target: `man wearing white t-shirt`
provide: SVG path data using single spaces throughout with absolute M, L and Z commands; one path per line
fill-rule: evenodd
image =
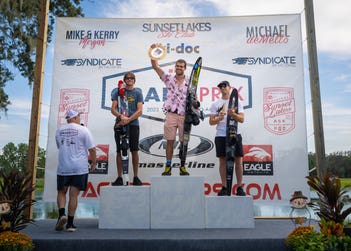
M 66 230 L 73 233 L 77 229 L 73 222 L 78 203 L 78 198 L 80 191 L 85 191 L 87 184 L 89 171 L 94 171 L 96 167 L 96 146 L 89 130 L 80 124 L 80 112 L 73 110 L 68 110 L 66 116 L 67 124 L 56 130 L 56 143 L 59 151 L 57 173 L 57 202 L 59 210 L 59 217 L 55 229 L 57 231 L 63 231 L 65 223 L 66 225 Z M 69 189 L 68 214 L 68 218 L 65 213 L 66 199 L 66 194 Z M 88 155 L 89 153 L 92 161 L 89 168 L 88 159 Z
M 227 189 L 233 189 L 231 188 L 227 188 L 226 181 L 226 138 L 227 120 L 227 116 L 231 116 L 235 120 L 240 123 L 244 123 L 244 114 L 242 106 L 240 101 L 238 99 L 238 107 L 234 107 L 234 109 L 228 109 L 228 105 L 231 92 L 231 88 L 228 81 L 221 81 L 217 86 L 220 90 L 222 95 L 221 98 L 211 105 L 210 112 L 209 125 L 216 125 L 216 134 L 215 141 L 216 151 L 216 155 L 219 159 L 219 169 L 222 185 L 222 190 L 218 194 L 218 196 L 222 196 L 227 195 Z M 237 132 L 237 140 L 235 150 L 235 172 L 237 181 L 237 185 L 236 196 L 244 196 L 246 195 L 242 187 L 242 183 L 243 169 L 242 160 L 243 154 L 242 139 L 239 128 L 240 128 L 238 123 Z

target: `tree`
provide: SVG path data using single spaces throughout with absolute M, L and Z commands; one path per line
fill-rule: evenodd
M 0 168 L 9 169 L 15 169 L 19 170 L 23 173 L 25 173 L 27 165 L 28 148 L 28 144 L 22 143 L 21 143 L 16 146 L 14 143 L 11 142 L 9 143 L 3 147 L 3 153 L 0 157 Z M 46 152 L 45 150 L 39 147 L 38 150 L 38 155 L 37 168 L 41 171 L 37 172 L 37 178 L 42 178 L 44 175 L 45 166 L 46 158 L 45 154 Z
M 0 112 L 7 113 L 8 107 L 11 103 L 8 96 L 4 90 L 6 84 L 14 79 L 16 69 L 25 78 L 27 78 L 29 86 L 33 85 L 34 75 L 36 41 L 38 36 L 38 18 L 40 1 L 36 0 L 1 0 L 0 3 L 0 87 Z M 54 27 L 55 17 L 83 17 L 84 15 L 80 4 L 82 0 L 51 0 L 50 4 L 48 33 L 47 42 L 51 42 Z
M 337 151 L 326 155 L 326 162 L 327 172 L 328 172 L 338 177 L 343 178 L 350 178 L 351 176 L 351 151 Z M 315 159 L 315 153 L 308 153 L 309 169 L 310 170 L 316 166 Z M 313 175 L 316 173 L 314 172 L 313 172 L 309 175 Z

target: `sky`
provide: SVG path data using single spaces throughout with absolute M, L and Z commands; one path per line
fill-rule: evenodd
M 327 154 L 339 151 L 351 151 L 351 34 L 350 30 L 351 18 L 348 12 L 351 8 L 351 0 L 314 0 L 314 8 L 320 89 L 320 95 L 322 107 L 325 150 Z M 232 16 L 243 16 L 281 14 L 290 14 L 301 13 L 304 59 L 306 120 L 308 151 L 315 152 L 311 94 L 310 87 L 305 21 L 304 0 L 184 0 L 170 0 L 166 1 L 158 0 L 83 0 L 82 5 L 86 18 L 145 18 L 178 17 Z M 17 71 L 15 80 L 6 85 L 5 90 L 11 102 L 7 114 L 0 113 L 0 151 L 7 143 L 12 142 L 16 144 L 23 143 L 28 143 L 32 100 L 32 87 L 28 86 L 27 82 Z M 45 64 L 39 137 L 39 146 L 46 149 L 48 135 L 48 121 L 50 109 L 50 103 L 54 50 L 54 44 L 50 43 L 47 48 Z

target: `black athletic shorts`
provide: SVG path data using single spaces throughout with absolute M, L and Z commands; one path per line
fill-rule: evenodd
M 139 135 L 140 133 L 139 126 L 133 125 L 129 125 L 129 145 L 130 151 L 138 151 L 139 149 Z M 116 144 L 117 152 L 119 152 L 121 151 L 120 140 L 120 134 L 118 129 L 114 129 L 114 136 Z
M 216 155 L 216 157 L 225 157 L 226 155 L 226 137 L 215 137 Z M 243 157 L 242 137 L 239 133 L 237 136 L 237 140 L 235 150 L 235 156 L 238 157 Z
M 83 191 L 86 189 L 88 180 L 88 173 L 86 174 L 79 175 L 75 175 L 67 176 L 57 175 L 57 189 L 58 191 L 63 190 L 65 186 L 70 187 L 68 186 L 73 186 L 77 188 L 81 191 Z

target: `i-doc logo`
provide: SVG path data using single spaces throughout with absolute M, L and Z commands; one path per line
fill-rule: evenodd
M 168 54 L 172 53 L 170 52 L 175 52 L 179 54 L 183 54 L 187 53 L 188 54 L 192 53 L 199 54 L 200 52 L 200 46 L 198 45 L 189 45 L 182 43 L 181 44 L 174 47 L 169 43 L 168 42 L 165 46 L 166 49 Z
M 144 138 L 139 141 L 139 147 L 142 152 L 155 156 L 161 157 L 165 157 L 166 142 L 163 138 L 163 134 L 157 134 L 159 135 L 154 135 Z M 200 155 L 208 152 L 212 150 L 213 146 L 213 142 L 204 137 L 192 134 L 189 143 L 187 156 L 189 157 L 191 156 Z M 175 141 L 174 150 L 179 150 L 180 142 Z M 174 151 L 174 157 L 179 157 L 178 152 Z

